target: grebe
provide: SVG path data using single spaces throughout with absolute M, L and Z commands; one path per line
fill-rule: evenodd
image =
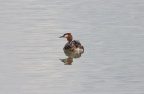
M 83 53 L 84 52 L 84 48 L 78 40 L 73 40 L 73 38 L 71 34 L 72 33 L 65 33 L 64 35 L 59 37 L 60 38 L 67 38 L 67 42 L 68 41 L 65 45 L 63 49 L 64 50 L 72 51 L 80 53 Z

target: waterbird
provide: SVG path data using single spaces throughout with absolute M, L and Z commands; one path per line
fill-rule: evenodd
M 67 38 L 67 42 L 68 41 L 65 45 L 63 49 L 64 50 L 71 51 L 79 53 L 83 53 L 84 52 L 84 48 L 81 44 L 79 40 L 73 40 L 72 34 L 70 33 L 66 33 L 59 37 L 60 38 Z

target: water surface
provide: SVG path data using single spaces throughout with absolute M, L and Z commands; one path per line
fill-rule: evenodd
M 5 0 L 0 2 L 0 71 L 0 92 L 3 94 L 143 94 L 144 92 L 144 62 L 144 10 L 144 1 L 142 0 L 70 0 Z M 62 49 L 66 42 L 66 39 L 59 39 L 58 37 L 64 34 L 69 32 L 73 35 L 74 39 L 80 40 L 85 47 L 85 51 L 80 58 L 74 58 L 71 65 L 67 65 L 60 61 L 60 59 L 68 58 L 65 54 Z

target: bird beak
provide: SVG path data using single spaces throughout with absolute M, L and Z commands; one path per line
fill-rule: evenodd
M 65 36 L 61 36 L 58 38 L 63 38 Z

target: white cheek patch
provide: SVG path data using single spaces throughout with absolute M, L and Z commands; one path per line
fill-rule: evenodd
M 66 38 L 69 36 L 67 35 L 63 36 Z

